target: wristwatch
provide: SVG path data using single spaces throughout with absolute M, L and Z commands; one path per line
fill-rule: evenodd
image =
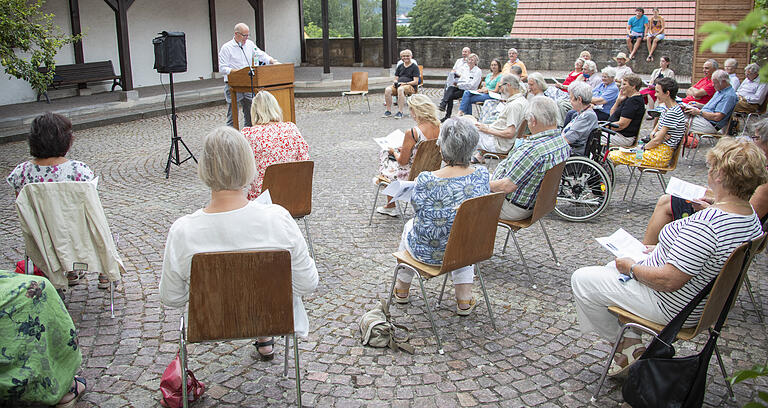
M 629 275 L 631 279 L 636 279 L 633 271 L 634 267 L 638 265 L 637 263 L 636 263 L 631 266 L 629 271 Z

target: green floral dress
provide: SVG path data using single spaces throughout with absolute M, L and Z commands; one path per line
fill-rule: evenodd
M 23 401 L 43 403 L 51 405 L 56 404 L 71 388 L 73 378 L 82 361 L 82 355 L 78 345 L 76 329 L 70 316 L 52 284 L 44 277 L 0 271 L 0 401 Z

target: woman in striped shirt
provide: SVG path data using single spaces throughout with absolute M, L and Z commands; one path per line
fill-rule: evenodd
M 768 181 L 765 154 L 750 140 L 726 138 L 722 140 L 707 153 L 708 184 L 714 195 L 714 201 L 709 207 L 686 218 L 669 223 L 661 230 L 658 246 L 648 246 L 650 253 L 646 259 L 636 262 L 630 258 L 619 258 L 605 266 L 584 267 L 574 272 L 571 282 L 582 332 L 594 331 L 607 339 L 614 339 L 621 327 L 617 317 L 607 310 L 608 306 L 618 306 L 645 319 L 665 325 L 718 274 L 733 251 L 741 244 L 762 234 L 761 222 L 749 202 L 756 188 Z M 645 350 L 639 334 L 629 331 L 617 349 L 616 359 L 608 374 L 617 375 L 625 371 Z M 706 297 L 691 314 L 684 327 L 694 327 L 706 302 Z M 619 274 L 633 278 L 625 282 L 619 280 Z
M 666 167 L 672 159 L 675 151 L 684 136 L 686 122 L 686 118 L 679 104 L 674 100 L 678 90 L 678 84 L 673 78 L 660 78 L 656 85 L 656 93 L 658 100 L 665 108 L 656 126 L 651 133 L 651 139 L 644 147 L 641 166 Z M 635 153 L 622 152 L 618 150 L 609 152 L 609 159 L 616 164 L 637 164 Z

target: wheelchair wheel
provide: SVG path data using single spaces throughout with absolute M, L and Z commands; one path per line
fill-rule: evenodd
M 586 221 L 600 214 L 606 207 L 610 199 L 612 188 L 611 178 L 602 165 L 584 157 L 572 157 L 566 160 L 554 212 L 563 218 L 570 221 Z
M 601 165 L 606 172 L 609 178 L 611 189 L 612 190 L 615 185 L 615 166 L 612 161 L 606 159 Z

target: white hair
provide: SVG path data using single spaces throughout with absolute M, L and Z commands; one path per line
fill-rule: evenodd
M 556 102 L 550 98 L 540 95 L 534 97 L 530 100 L 525 112 L 525 117 L 530 123 L 533 118 L 539 124 L 547 126 L 557 125 L 557 114 L 558 108 Z
M 587 83 L 582 81 L 572 82 L 569 86 L 568 90 L 571 96 L 575 99 L 581 99 L 582 104 L 590 104 L 592 100 L 592 90 L 591 86 Z
M 585 60 L 583 65 L 582 69 L 586 68 L 589 72 L 594 73 L 597 71 L 597 66 L 595 62 L 591 60 Z
M 538 72 L 533 72 L 528 75 L 528 79 L 534 81 L 535 84 L 536 82 L 537 87 L 541 89 L 542 91 L 543 92 L 547 90 L 548 86 L 542 74 Z
M 251 116 L 253 124 L 265 124 L 271 122 L 279 122 L 283 121 L 283 113 L 275 97 L 269 92 L 261 89 L 253 98 L 251 108 Z
M 615 78 L 616 74 L 616 70 L 614 67 L 606 66 L 600 71 L 604 74 L 612 78 Z
M 724 61 L 724 66 L 726 66 L 730 64 L 732 64 L 734 68 L 737 68 L 738 66 L 738 60 L 734 58 L 729 58 Z
M 517 89 L 521 89 L 521 85 L 520 78 L 513 74 L 508 74 L 510 73 L 506 74 L 503 74 L 500 80 L 500 83 L 505 84 L 509 84 L 512 88 Z
M 759 72 L 760 68 L 761 67 L 757 64 L 755 63 L 751 63 L 745 67 L 745 72 L 755 73 Z
M 255 178 L 256 167 L 253 149 L 240 132 L 233 128 L 227 126 L 223 126 L 215 129 L 205 136 L 203 143 L 203 149 L 198 166 L 198 176 L 212 191 L 233 190 L 241 190 Z
M 712 75 L 712 81 L 719 81 L 721 84 L 727 81 L 730 85 L 730 81 L 729 74 L 725 71 L 721 69 L 717 69 Z
M 443 161 L 449 164 L 468 166 L 479 139 L 479 134 L 473 123 L 459 117 L 449 119 L 441 126 L 441 130 L 437 142 L 440 147 Z

